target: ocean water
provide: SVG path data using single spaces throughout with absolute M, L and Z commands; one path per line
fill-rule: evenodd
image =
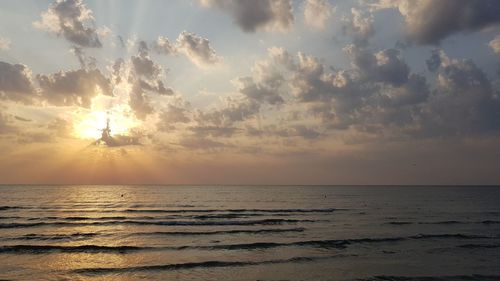
M 500 187 L 420 187 L 398 186 L 384 187 L 340 186 L 63 186 L 0 186 L 0 280 L 500 280 Z

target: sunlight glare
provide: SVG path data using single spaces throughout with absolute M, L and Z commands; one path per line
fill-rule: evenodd
M 87 139 L 99 139 L 102 134 L 102 130 L 106 127 L 107 117 L 110 120 L 111 136 L 122 135 L 129 135 L 130 131 L 138 125 L 138 121 L 131 116 L 119 111 L 91 111 L 82 115 L 75 124 L 74 129 L 75 134 L 78 138 Z

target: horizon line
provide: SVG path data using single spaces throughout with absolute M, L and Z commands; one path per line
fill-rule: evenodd
M 103 184 L 93 183 L 88 184 L 84 183 L 72 183 L 68 184 L 62 183 L 12 183 L 0 183 L 0 187 L 7 186 L 166 186 L 204 186 L 211 187 L 218 186 L 222 187 L 241 186 L 249 186 L 262 187 L 266 186 L 273 187 L 300 186 L 323 187 L 358 187 L 362 186 L 371 187 L 399 187 L 397 186 L 406 187 L 450 187 L 454 186 L 457 187 L 500 187 L 500 184 L 215 184 L 211 183 L 203 184 L 166 184 L 148 183 L 126 184 L 116 183 L 118 184 L 108 183 Z

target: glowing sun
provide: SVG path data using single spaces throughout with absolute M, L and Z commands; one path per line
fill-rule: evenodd
M 109 118 L 109 126 L 111 130 L 111 135 L 128 135 L 133 128 L 139 125 L 137 120 L 131 116 L 118 111 L 91 111 L 81 115 L 75 123 L 74 128 L 74 132 L 76 137 L 84 139 L 98 139 L 101 137 L 103 129 L 105 129 L 107 125 L 107 121 Z

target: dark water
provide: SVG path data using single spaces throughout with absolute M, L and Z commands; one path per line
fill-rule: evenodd
M 0 279 L 13 280 L 305 280 L 500 280 L 500 188 L 490 187 L 258 187 L 253 186 L 221 187 L 184 186 L 178 187 L 126 186 L 0 186 Z

